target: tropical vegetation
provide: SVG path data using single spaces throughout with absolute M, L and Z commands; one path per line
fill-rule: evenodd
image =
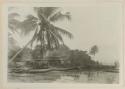
M 8 22 L 9 22 L 8 26 L 11 30 L 13 32 L 17 32 L 17 29 L 20 29 L 22 33 L 22 34 L 27 35 L 29 32 L 34 31 L 34 34 L 32 38 L 23 48 L 24 49 L 20 49 L 9 61 L 10 62 L 14 60 L 17 56 L 18 55 L 29 45 L 32 47 L 33 44 L 40 44 L 41 48 L 41 52 L 42 58 L 43 58 L 47 50 L 51 50 L 56 49 L 58 48 L 60 44 L 64 44 L 63 38 L 62 36 L 64 35 L 68 37 L 68 38 L 72 38 L 74 36 L 71 33 L 64 29 L 54 25 L 55 22 L 61 20 L 66 19 L 70 20 L 71 18 L 70 13 L 68 12 L 64 13 L 60 12 L 63 10 L 61 8 L 57 7 L 35 7 L 34 9 L 37 15 L 38 16 L 28 15 L 27 18 L 23 21 L 21 22 L 15 19 L 14 17 L 19 15 L 15 13 L 13 13 L 8 16 L 9 20 Z
M 92 57 L 93 55 L 94 57 L 97 52 L 98 54 L 99 49 L 97 45 L 92 46 L 89 52 L 85 50 L 74 49 L 70 49 L 65 43 L 63 39 L 64 35 L 65 36 L 70 39 L 72 39 L 74 35 L 65 29 L 61 28 L 56 25 L 56 22 L 64 20 L 71 20 L 71 16 L 70 12 L 64 12 L 62 14 L 62 8 L 56 7 L 35 7 L 33 8 L 36 15 L 32 15 L 30 14 L 22 21 L 21 21 L 16 18 L 21 16 L 17 13 L 10 13 L 8 16 L 8 25 L 9 31 L 8 35 L 9 49 L 9 53 L 8 60 L 9 58 L 9 63 L 10 65 L 13 61 L 14 63 L 12 67 L 19 68 L 26 67 L 30 69 L 40 69 L 59 68 L 68 68 L 85 69 L 89 69 L 96 68 L 94 69 L 105 68 L 109 68 L 109 66 L 105 66 L 100 64 L 98 61 L 94 61 Z M 31 33 L 32 32 L 33 32 L 33 36 L 32 37 L 24 46 L 20 46 L 18 45 L 18 41 L 14 35 L 18 35 L 19 37 L 24 36 L 24 37 Z

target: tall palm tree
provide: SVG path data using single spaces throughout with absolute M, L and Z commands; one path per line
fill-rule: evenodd
M 23 49 L 19 50 L 11 59 L 10 62 L 14 60 L 18 54 L 20 54 L 23 50 L 24 49 L 29 45 L 31 45 L 31 48 L 33 44 L 39 43 L 41 46 L 41 53 L 42 57 L 43 57 L 47 50 L 52 50 L 59 47 L 60 44 L 64 44 L 63 38 L 62 36 L 64 35 L 68 37 L 68 38 L 72 38 L 73 36 L 70 32 L 66 31 L 66 30 L 56 26 L 52 23 L 55 23 L 57 21 L 66 19 L 70 20 L 71 18 L 70 14 L 69 12 L 63 13 L 62 14 L 62 9 L 58 7 L 35 7 L 34 9 L 37 15 L 38 16 L 28 15 L 27 18 L 28 19 L 26 19 L 18 25 L 22 31 L 21 32 L 25 35 L 27 35 L 29 32 L 34 31 L 35 31 L 33 36 L 31 40 L 25 45 Z

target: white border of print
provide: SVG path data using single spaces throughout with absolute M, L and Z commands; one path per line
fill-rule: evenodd
M 3 51 L 2 60 L 2 81 L 3 89 L 42 89 L 40 88 L 49 89 L 72 89 L 70 88 L 74 89 L 93 88 L 100 88 L 98 89 L 103 88 L 101 89 L 106 88 L 108 89 L 113 88 L 125 88 L 124 86 L 125 84 L 125 77 L 123 75 L 125 74 L 124 71 L 124 66 L 125 68 L 124 63 L 125 63 L 124 59 L 124 55 L 125 55 L 123 48 L 124 50 L 124 44 L 125 44 L 124 40 L 125 36 L 124 37 L 125 31 L 124 32 L 125 28 L 124 26 L 125 16 L 125 4 L 122 2 L 101 2 L 94 0 L 95 1 L 97 2 L 87 2 L 83 3 L 75 2 L 69 2 L 65 3 L 65 2 L 62 3 L 58 2 L 60 3 L 52 2 L 43 2 L 37 3 L 39 2 L 30 3 L 32 2 L 28 3 L 15 3 L 9 2 L 11 3 L 5 3 L 3 6 L 3 14 L 2 14 L 4 18 L 2 20 L 4 24 L 3 27 L 3 38 L 2 43 L 3 41 L 2 48 L 2 53 Z M 69 84 L 63 83 L 9 83 L 7 80 L 7 51 L 8 51 L 7 49 L 8 45 L 7 47 L 8 41 L 7 42 L 8 38 L 7 31 L 8 24 L 8 20 L 7 16 L 8 18 L 7 10 L 9 6 L 15 6 L 19 7 L 24 6 L 33 6 L 31 7 L 37 6 L 41 6 L 41 5 L 46 7 L 49 6 L 55 6 L 60 7 L 69 6 L 73 7 L 95 5 L 105 5 L 107 4 L 118 4 L 120 5 L 122 10 L 123 10 L 123 17 L 122 15 L 123 21 L 123 29 L 122 31 L 123 33 L 121 37 L 122 40 L 121 45 L 122 43 L 121 48 L 122 46 L 121 55 L 122 57 L 120 61 L 120 81 L 119 79 L 120 83 L 118 84 L 88 84 L 74 83 L 76 84 L 72 83 L 67 83 Z M 92 0 L 88 0 L 91 1 L 92 1 Z

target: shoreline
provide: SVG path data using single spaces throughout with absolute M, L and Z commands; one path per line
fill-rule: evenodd
M 106 69 L 104 68 L 81 68 L 77 67 L 74 67 L 70 68 L 54 68 L 40 69 L 29 69 L 19 68 L 15 68 L 9 69 L 11 70 L 8 72 L 13 73 L 11 72 L 19 73 L 42 73 L 54 71 L 68 71 L 73 70 L 86 71 L 101 71 L 106 72 L 119 73 L 119 69 L 111 68 Z

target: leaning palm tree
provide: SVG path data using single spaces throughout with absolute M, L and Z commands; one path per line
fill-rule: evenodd
M 60 44 L 64 44 L 63 38 L 62 36 L 64 35 L 68 37 L 68 38 L 72 38 L 74 36 L 71 33 L 66 30 L 54 25 L 55 22 L 61 20 L 66 19 L 70 20 L 71 18 L 70 14 L 69 12 L 63 13 L 62 14 L 62 9 L 58 7 L 35 7 L 34 9 L 37 15 L 38 16 L 28 15 L 27 18 L 28 19 L 26 19 L 22 22 L 21 23 L 19 26 L 19 27 L 22 31 L 21 32 L 25 35 L 27 35 L 29 32 L 34 31 L 34 34 L 31 40 L 20 50 L 11 58 L 10 62 L 14 60 L 18 54 L 20 54 L 23 50 L 24 49 L 29 45 L 31 45 L 32 48 L 32 45 L 36 44 L 40 44 L 41 48 L 41 53 L 42 57 L 44 57 L 44 53 L 45 54 L 47 50 L 52 50 L 59 47 Z

